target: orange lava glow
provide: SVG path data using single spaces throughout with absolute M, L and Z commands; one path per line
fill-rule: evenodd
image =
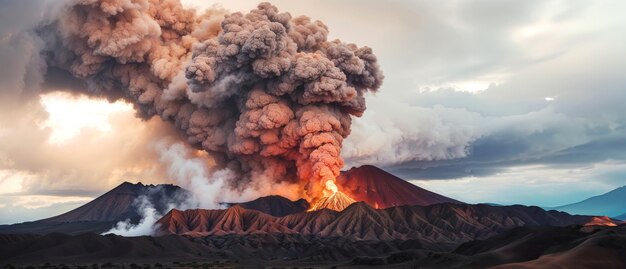
M 325 182 L 325 191 L 324 195 L 327 196 L 331 195 L 337 192 L 338 190 L 338 188 L 334 181 L 334 179 L 330 179 Z M 326 192 L 330 192 L 329 194 Z
M 307 211 L 314 211 L 326 208 L 337 211 L 341 211 L 352 203 L 356 202 L 353 198 L 342 192 L 338 188 L 334 179 L 329 179 L 324 182 L 323 196 L 315 199 L 311 205 L 310 209 Z

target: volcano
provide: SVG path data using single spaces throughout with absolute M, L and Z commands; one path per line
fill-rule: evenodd
M 329 193 L 313 205 L 314 211 L 305 211 L 309 204 L 303 200 L 294 201 L 278 196 L 269 196 L 245 203 L 233 204 L 227 209 L 172 209 L 156 222 L 156 236 L 125 237 L 109 234 L 104 236 L 95 234 L 109 230 L 115 223 L 107 220 L 134 215 L 132 197 L 153 194 L 153 190 L 146 194 L 142 189 L 152 190 L 155 186 L 125 183 L 75 211 L 52 220 L 68 222 L 42 221 L 8 227 L 0 227 L 0 260 L 55 262 L 90 262 L 114 259 L 133 261 L 140 259 L 149 262 L 171 259 L 180 260 L 203 261 L 229 258 L 243 263 L 233 267 L 255 266 L 261 263 L 279 263 L 281 268 L 290 263 L 298 264 L 332 260 L 329 266 L 339 263 L 383 262 L 399 259 L 413 260 L 431 256 L 435 261 L 418 261 L 427 264 L 450 258 L 457 259 L 459 254 L 452 251 L 461 244 L 468 243 L 459 253 L 468 255 L 457 261 L 463 265 L 472 261 L 482 262 L 491 256 L 482 256 L 481 252 L 494 253 L 509 257 L 507 249 L 520 253 L 510 261 L 519 262 L 542 254 L 534 251 L 536 244 L 544 244 L 561 234 L 536 232 L 533 228 L 523 235 L 530 234 L 530 242 L 514 234 L 487 240 L 515 227 L 537 227 L 564 226 L 555 231 L 567 231 L 568 227 L 582 227 L 587 231 L 615 228 L 606 232 L 621 232 L 624 226 L 615 226 L 610 219 L 590 216 L 573 216 L 563 212 L 544 210 L 538 207 L 474 205 L 459 203 L 441 203 L 428 206 L 408 205 L 377 209 L 364 202 L 355 202 L 346 194 L 338 190 Z M 622 250 L 623 246 L 608 240 L 607 245 Z M 177 188 L 168 184 L 157 189 L 161 190 Z M 593 232 L 577 232 L 574 236 L 585 236 Z M 555 241 L 556 247 L 563 249 L 560 241 Z M 386 255 L 392 255 L 379 261 L 375 260 Z M 438 268 L 450 268 L 447 263 Z M 157 195 L 152 198 L 165 199 Z
M 21 233 L 44 234 L 53 233 L 76 234 L 91 232 L 100 233 L 109 230 L 115 223 L 129 219 L 133 223 L 137 223 L 141 218 L 141 213 L 137 201 L 143 198 L 152 205 L 159 214 L 166 214 L 172 204 L 180 204 L 188 198 L 190 194 L 187 190 L 171 184 L 145 185 L 140 182 L 135 184 L 127 182 L 123 183 L 84 205 L 60 215 L 40 220 L 9 225 L 0 225 L 0 234 L 7 233 Z
M 140 182 L 135 184 L 127 182 L 124 182 L 113 189 L 90 202 L 69 212 L 57 216 L 37 221 L 44 223 L 56 223 L 93 221 L 100 222 L 114 222 L 127 219 L 138 220 L 141 218 L 136 201 L 139 197 L 145 197 L 155 208 L 159 212 L 163 214 L 168 211 L 170 204 L 177 204 L 185 200 L 189 194 L 186 190 L 171 184 L 145 185 Z
M 325 197 L 320 198 L 308 211 L 313 211 L 320 210 L 325 208 L 330 209 L 336 211 L 342 211 L 350 205 L 357 202 L 342 192 L 338 191 L 332 194 L 332 195 Z
M 356 201 L 363 201 L 375 208 L 386 208 L 404 205 L 418 205 L 425 206 L 442 203 L 462 203 L 453 199 L 427 190 L 419 187 L 389 173 L 377 167 L 370 165 L 359 166 L 342 172 L 336 181 L 339 191 L 343 192 Z

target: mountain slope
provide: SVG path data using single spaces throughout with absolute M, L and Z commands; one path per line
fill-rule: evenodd
M 205 210 L 199 209 L 182 211 L 172 210 L 158 221 L 164 234 L 177 234 L 197 236 L 232 234 L 242 235 L 257 234 L 296 233 L 306 236 L 337 237 L 358 240 L 402 240 L 419 239 L 425 242 L 451 244 L 492 236 L 502 231 L 515 227 L 528 225 L 533 226 L 547 225 L 552 226 L 563 226 L 573 224 L 584 224 L 592 219 L 587 216 L 573 216 L 559 211 L 546 211 L 538 207 L 512 206 L 493 207 L 488 205 L 442 204 L 427 206 L 403 206 L 384 209 L 375 209 L 363 202 L 356 202 L 340 212 L 325 209 L 318 211 L 304 212 L 281 217 L 276 217 L 254 210 L 245 209 L 238 206 L 225 210 Z
M 163 231 L 170 234 L 178 234 L 196 236 L 213 235 L 217 235 L 221 236 L 229 234 L 255 234 L 259 233 L 263 234 L 274 233 L 294 233 L 293 231 L 284 226 L 278 224 L 273 216 L 254 210 L 244 209 L 239 204 L 224 210 L 211 210 L 195 209 L 182 211 L 174 209 L 157 222 L 161 225 Z
M 385 208 L 403 205 L 420 205 L 424 206 L 441 203 L 461 203 L 455 200 L 421 188 L 374 166 L 369 165 L 365 165 L 345 171 L 337 178 L 338 189 L 357 201 L 362 201 L 367 203 L 374 208 Z
M 620 215 L 626 214 L 626 185 L 601 195 L 595 196 L 587 199 L 580 202 L 562 206 L 551 208 L 552 209 L 567 212 L 571 214 L 594 215 L 616 217 L 620 220 Z M 621 216 L 622 220 L 626 216 Z
M 575 227 L 524 227 L 516 228 L 486 240 L 469 242 L 458 247 L 453 253 L 470 257 L 472 268 L 497 268 L 501 269 L 510 268 L 626 268 L 626 226 L 606 228 L 600 228 L 592 232 Z M 491 267 L 500 264 L 499 266 Z

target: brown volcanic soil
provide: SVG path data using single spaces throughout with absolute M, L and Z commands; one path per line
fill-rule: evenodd
M 516 228 L 495 237 L 482 241 L 469 242 L 460 246 L 454 253 L 471 257 L 471 261 L 466 268 L 552 268 L 626 268 L 626 226 L 616 227 L 602 227 L 590 232 L 579 226 L 563 227 L 524 227 Z
M 514 206 L 497 207 L 486 205 L 448 204 L 439 204 L 428 206 L 403 206 L 377 210 L 362 202 L 357 202 L 340 212 L 325 209 L 318 211 L 297 213 L 283 217 L 276 217 L 254 210 L 250 210 L 237 206 L 224 210 L 204 210 L 200 209 L 183 211 L 172 210 L 159 221 L 163 233 L 196 236 L 235 234 L 241 235 L 275 233 L 310 235 L 325 237 L 342 237 L 357 240 L 398 240 L 419 239 L 425 242 L 454 245 L 462 242 L 489 237 L 508 229 L 520 226 L 538 226 L 542 225 L 559 226 L 587 223 L 591 218 L 587 216 L 573 216 L 559 211 L 546 211 L 538 207 Z
M 403 205 L 420 205 L 424 206 L 441 203 L 462 203 L 455 200 L 421 188 L 374 166 L 369 165 L 366 165 L 345 171 L 337 178 L 337 183 L 339 190 L 345 193 L 349 196 L 357 201 L 363 201 L 375 208 L 386 208 Z
M 274 222 L 275 217 L 258 211 L 245 209 L 238 205 L 236 205 L 225 210 L 211 210 L 195 209 L 182 211 L 174 209 L 160 219 L 158 222 L 165 233 L 198 236 L 215 235 L 238 234 L 273 233 L 293 233 L 295 232 Z

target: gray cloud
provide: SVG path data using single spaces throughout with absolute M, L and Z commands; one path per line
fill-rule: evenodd
M 562 169 L 593 165 L 597 163 L 625 160 L 621 137 L 626 137 L 625 122 L 626 79 L 620 74 L 626 65 L 622 45 L 625 40 L 613 31 L 626 26 L 626 20 L 618 18 L 614 7 L 624 5 L 616 0 L 610 5 L 595 5 L 587 2 L 555 1 L 503 3 L 475 0 L 467 5 L 436 5 L 425 10 L 447 10 L 446 15 L 426 20 L 424 29 L 417 28 L 413 44 L 418 44 L 413 56 L 402 60 L 413 64 L 413 83 L 397 85 L 398 89 L 383 89 L 383 93 L 369 101 L 370 107 L 364 118 L 356 121 L 354 135 L 347 140 L 346 162 L 353 165 L 369 162 L 377 163 L 406 178 L 429 179 L 451 179 L 471 176 L 488 177 L 518 166 L 539 164 Z M 455 83 L 474 80 L 486 82 L 485 89 L 477 93 L 459 92 Z M 398 81 L 395 74 L 407 71 L 383 66 L 388 70 L 388 81 Z M 382 145 L 379 150 L 366 152 L 360 149 L 367 144 L 360 140 Z M 516 36 L 527 32 L 530 36 L 526 42 Z M 386 112 L 390 117 L 380 117 L 375 114 Z M 394 149 L 410 149 L 410 154 Z M 429 119 L 438 123 L 429 125 Z M 395 126 L 389 129 L 378 127 Z

